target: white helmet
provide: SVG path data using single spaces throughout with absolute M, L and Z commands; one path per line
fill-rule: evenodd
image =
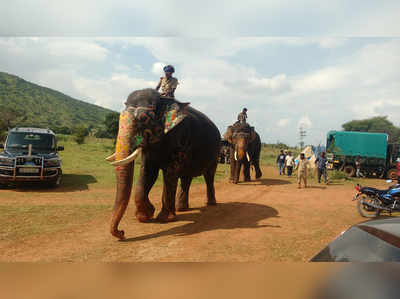
M 396 162 L 400 162 L 400 157 L 396 159 Z

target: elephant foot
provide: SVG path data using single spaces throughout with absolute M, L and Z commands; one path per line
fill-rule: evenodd
M 188 211 L 189 209 L 189 205 L 186 203 L 179 203 L 177 210 L 180 211 Z
M 262 173 L 260 172 L 261 173 L 256 173 L 256 179 L 260 179 L 258 178 L 262 177 Z
M 176 216 L 175 213 L 167 211 L 168 210 L 162 210 L 158 215 L 156 219 L 160 222 L 162 223 L 171 222 L 176 220 Z
M 217 203 L 215 199 L 214 200 L 208 201 L 207 202 L 207 206 L 212 206 L 217 205 Z
M 122 230 L 112 230 L 111 233 L 113 236 L 121 240 L 124 240 L 125 238 L 124 231 Z
M 137 206 L 136 217 L 140 222 L 146 222 L 150 221 L 153 217 L 155 209 L 153 205 L 149 202 L 146 202 L 145 205 L 140 205 L 138 208 Z
M 244 182 L 250 182 L 252 180 L 250 178 L 246 178 L 245 177 Z

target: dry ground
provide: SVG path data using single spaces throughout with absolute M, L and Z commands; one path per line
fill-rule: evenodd
M 104 189 L 91 188 L 89 183 L 86 188 L 48 190 L 39 188 L 0 190 L 0 261 L 171 261 L 253 261 L 258 262 L 307 261 L 329 242 L 350 226 L 366 219 L 359 216 L 355 204 L 351 200 L 355 193 L 353 183 L 338 183 L 326 186 L 312 181 L 310 188 L 298 190 L 295 179 L 279 176 L 275 168 L 264 167 L 262 180 L 234 185 L 224 179 L 216 183 L 217 206 L 205 207 L 205 184 L 192 185 L 190 196 L 190 211 L 179 213 L 176 222 L 164 224 L 156 223 L 139 223 L 134 216 L 135 207 L 132 201 L 120 225 L 127 237 L 126 241 L 118 241 L 109 234 L 109 222 L 115 194 L 114 188 Z M 161 187 L 157 186 L 151 191 L 150 198 L 156 208 L 156 214 L 160 209 Z M 369 180 L 370 185 L 385 186 L 384 181 Z

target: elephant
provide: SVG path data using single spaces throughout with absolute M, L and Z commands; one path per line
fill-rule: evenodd
M 132 92 L 127 98 L 125 110 L 120 114 L 118 134 L 115 153 L 106 159 L 115 167 L 116 177 L 116 195 L 110 227 L 111 234 L 117 238 L 124 239 L 125 235 L 124 231 L 117 228 L 125 212 L 131 195 L 134 172 L 134 161 L 141 153 L 141 161 L 140 174 L 135 190 L 136 218 L 141 222 L 149 222 L 153 217 L 155 209 L 149 200 L 148 195 L 156 180 L 161 168 L 163 176 L 162 208 L 156 219 L 161 222 L 167 222 L 176 220 L 175 199 L 179 178 L 181 182 L 180 191 L 178 197 L 178 211 L 183 211 L 189 209 L 189 189 L 193 177 L 203 175 L 207 186 L 207 205 L 216 205 L 214 181 L 220 144 L 220 132 L 212 121 L 204 114 L 189 106 L 189 103 L 183 103 L 172 98 L 162 97 L 156 90 L 148 88 Z
M 238 183 L 242 165 L 243 165 L 244 181 L 250 181 L 250 165 L 254 165 L 256 179 L 260 178 L 262 174 L 259 164 L 260 153 L 261 151 L 261 140 L 259 134 L 248 123 L 240 123 L 236 122 L 233 126 L 229 126 L 224 135 L 225 140 L 227 140 L 231 146 L 230 155 L 230 181 L 236 184 Z

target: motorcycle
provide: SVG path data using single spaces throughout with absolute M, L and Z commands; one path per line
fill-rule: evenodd
M 371 187 L 363 187 L 358 184 L 354 187 L 358 192 L 352 200 L 357 200 L 357 207 L 359 212 L 361 216 L 368 218 L 373 218 L 379 216 L 382 211 L 388 212 L 390 214 L 395 211 L 400 211 L 400 184 L 396 184 L 391 186 L 387 189 L 381 190 Z M 387 182 L 391 182 L 390 180 Z

